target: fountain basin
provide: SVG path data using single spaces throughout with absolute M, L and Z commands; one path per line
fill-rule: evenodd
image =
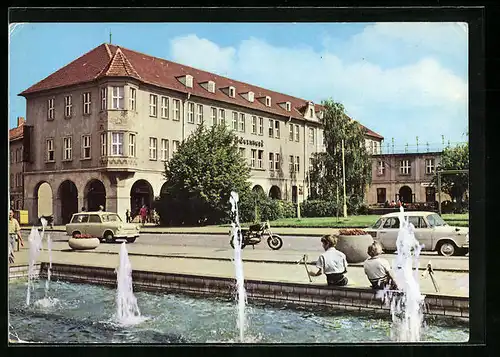
M 369 234 L 365 234 L 363 235 L 339 235 L 336 247 L 336 249 L 342 252 L 346 255 L 346 259 L 348 263 L 361 263 L 369 257 L 367 251 L 368 247 L 373 243 L 373 237 Z
M 68 241 L 68 243 L 71 249 L 76 250 L 86 250 L 95 249 L 100 244 L 100 240 L 97 238 L 77 238 L 71 237 Z

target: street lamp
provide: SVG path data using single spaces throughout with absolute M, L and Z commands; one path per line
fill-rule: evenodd
M 345 164 L 344 145 L 344 139 L 342 139 L 342 156 L 343 176 L 343 216 L 344 218 L 347 217 L 347 213 L 346 194 L 346 187 L 345 168 Z

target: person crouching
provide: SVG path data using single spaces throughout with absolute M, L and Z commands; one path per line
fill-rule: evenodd
M 308 270 L 309 276 L 317 277 L 325 273 L 327 281 L 327 284 L 333 286 L 344 286 L 348 284 L 348 279 L 345 275 L 347 272 L 347 263 L 345 254 L 335 249 L 337 242 L 337 236 L 333 235 L 326 235 L 321 238 L 322 245 L 325 252 L 320 255 L 316 263 L 318 270 L 316 273 Z
M 375 241 L 368 247 L 367 252 L 370 257 L 365 260 L 364 265 L 364 271 L 371 284 L 371 287 L 378 290 L 385 289 L 397 290 L 398 289 L 393 272 L 388 261 L 380 256 L 383 252 L 381 244 L 377 241 Z

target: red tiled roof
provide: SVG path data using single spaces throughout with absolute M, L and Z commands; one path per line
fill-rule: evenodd
M 99 78 L 110 76 L 131 77 L 148 84 L 185 93 L 191 92 L 191 95 L 233 104 L 283 116 L 290 116 L 297 119 L 304 119 L 301 110 L 309 101 L 234 80 L 208 72 L 113 45 L 102 44 L 47 77 L 19 94 L 24 96 L 45 90 L 93 81 Z M 187 88 L 178 78 L 187 75 L 193 76 L 193 88 Z M 216 90 L 213 94 L 200 85 L 210 80 L 214 81 L 216 85 Z M 235 99 L 229 96 L 220 89 L 233 86 L 237 89 Z M 241 95 L 250 91 L 254 92 L 254 102 L 248 101 Z M 271 97 L 271 107 L 268 107 L 256 98 Z M 292 111 L 288 112 L 277 103 L 291 102 Z M 382 138 L 381 136 L 367 129 L 367 134 L 375 137 Z M 315 105 L 317 109 L 322 106 Z
M 380 139 L 384 140 L 384 137 L 379 134 L 360 124 L 365 131 L 365 133 L 366 135 Z
M 13 128 L 9 130 L 9 141 L 11 141 L 22 138 L 23 136 L 24 123 L 23 122 L 20 126 Z

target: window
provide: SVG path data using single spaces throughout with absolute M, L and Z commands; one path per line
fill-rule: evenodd
M 187 122 L 193 124 L 194 124 L 194 107 L 195 109 L 194 103 L 187 103 L 187 111 L 188 109 L 187 118 Z
M 15 152 L 15 161 L 13 162 L 17 162 L 15 163 L 19 162 L 19 149 L 16 149 Z
M 280 122 L 277 120 L 274 121 L 275 131 L 275 138 L 280 138 Z
M 385 162 L 380 160 L 378 162 L 378 175 L 384 175 L 385 173 Z M 384 201 L 385 203 L 385 200 Z
M 88 223 L 101 223 L 101 219 L 100 219 L 99 215 L 93 214 L 88 216 L 90 217 L 89 218 Z
M 225 125 L 225 110 L 223 109 L 219 109 L 219 113 L 218 124 L 221 125 Z
M 412 223 L 415 228 L 427 228 L 427 225 L 423 218 L 424 217 L 416 216 L 409 216 L 408 219 L 409 223 Z
M 107 109 L 107 89 L 105 86 L 103 89 L 102 87 L 100 92 L 101 98 L 101 109 L 102 111 Z
M 50 99 L 48 99 L 48 106 L 47 117 L 49 120 L 53 120 L 55 116 L 54 113 L 54 99 L 52 98 Z
M 280 157 L 279 153 L 275 153 L 275 170 L 280 170 L 280 163 L 279 161 Z
M 274 169 L 274 153 L 269 153 L 269 170 L 273 171 Z
M 266 106 L 270 107 L 271 105 L 271 98 L 267 96 L 266 97 Z
M 313 158 L 309 158 L 309 172 L 311 172 L 312 171 L 314 166 L 314 162 Z
M 309 128 L 309 144 L 314 145 L 315 143 L 315 137 L 314 128 Z
M 211 116 L 212 124 L 214 127 L 217 123 L 217 109 L 213 107 L 211 109 Z
M 433 174 L 435 171 L 435 159 L 433 158 L 429 159 L 427 159 L 425 160 L 426 170 L 426 174 Z
M 399 219 L 396 217 L 388 217 L 383 226 L 383 228 L 388 228 L 399 229 Z
M 264 151 L 262 150 L 258 150 L 257 164 L 258 168 L 263 168 L 263 164 L 262 159 L 263 161 L 263 155 Z
M 136 138 L 135 134 L 129 134 L 129 143 L 128 141 L 129 147 L 129 156 L 131 157 L 135 157 L 136 155 Z
M 245 132 L 245 115 L 244 113 L 240 113 L 239 116 L 239 131 L 241 132 Z
M 180 144 L 180 142 L 175 140 L 173 140 L 173 148 L 172 153 L 177 152 L 179 148 Z
M 239 151 L 239 152 L 242 157 L 243 158 L 245 158 L 246 157 L 245 148 L 241 148 L 240 146 Z
M 294 171 L 298 173 L 299 171 L 300 173 L 300 157 L 298 156 L 295 157 L 294 167 Z
M 180 100 L 176 99 L 173 99 L 173 120 L 179 121 L 180 119 L 180 107 L 181 105 Z
M 85 159 L 90 159 L 91 157 L 91 136 L 89 135 L 83 135 L 82 138 L 82 158 Z
M 236 112 L 232 112 L 232 129 L 236 131 L 238 130 L 238 113 Z
M 112 87 L 112 109 L 124 109 L 124 87 L 121 87 L 116 86 Z
M 152 160 L 157 160 L 157 138 L 151 137 L 150 136 L 149 143 L 149 159 Z
M 215 82 L 211 81 L 209 81 L 208 84 L 208 91 L 212 93 L 215 93 Z
M 269 119 L 269 131 L 268 133 L 270 138 L 274 137 L 274 123 L 272 119 Z
M 11 164 L 15 162 L 14 159 L 14 152 L 12 149 L 10 152 L 10 162 Z
M 233 87 L 229 87 L 229 96 L 233 98 L 235 97 L 235 88 Z
M 64 137 L 63 140 L 63 160 L 68 160 L 66 161 L 72 160 L 72 137 Z
M 169 157 L 169 143 L 167 139 L 162 139 L 161 142 L 161 160 L 163 161 L 167 161 Z
M 291 124 L 290 122 L 289 127 L 289 140 L 292 141 L 294 140 L 294 124 Z
M 13 188 L 15 184 L 14 177 L 15 177 L 14 174 L 11 173 L 10 176 L 10 187 Z
M 54 140 L 52 139 L 47 139 L 46 142 L 46 151 L 47 155 L 46 160 L 47 162 L 51 162 L 55 161 L 54 148 Z
M 297 123 L 295 126 L 295 141 L 299 142 L 300 140 L 299 141 L 300 137 L 299 126 Z
M 153 94 L 150 94 L 149 107 L 149 116 L 153 117 L 157 117 L 157 106 L 158 96 Z
M 287 111 L 291 111 L 291 103 L 290 102 L 286 102 L 286 109 Z
M 377 188 L 377 203 L 385 203 L 387 199 L 386 198 L 386 188 Z
M 293 173 L 294 171 L 294 157 L 295 156 L 291 155 L 289 157 L 289 169 L 290 173 Z
M 165 119 L 168 119 L 169 117 L 169 98 L 167 97 L 162 96 L 161 99 L 161 117 Z
M 401 160 L 400 163 L 400 174 L 403 175 L 408 175 L 411 173 L 411 169 L 410 165 L 409 160 Z
M 107 156 L 107 133 L 101 133 L 100 136 L 100 141 L 101 147 L 100 151 L 101 157 L 106 156 Z
M 199 104 L 197 106 L 197 124 L 202 124 L 203 122 L 203 105 Z
M 257 118 L 256 116 L 252 116 L 252 134 L 257 134 Z
M 85 92 L 87 93 L 83 93 L 83 114 L 86 115 L 90 114 L 91 112 L 91 92 Z
M 262 137 L 263 133 L 263 118 L 261 117 L 259 117 L 259 135 L 261 135 Z
M 87 223 L 88 221 L 88 215 L 86 214 L 80 214 L 78 215 L 74 215 L 71 221 L 71 223 Z
M 312 117 L 313 117 L 314 113 L 313 108 L 310 108 L 309 111 L 309 116 Z
M 65 117 L 68 118 L 72 116 L 72 96 L 70 95 L 66 96 L 65 97 L 65 101 L 64 99 L 65 105 Z
M 122 156 L 123 154 L 123 133 L 117 132 L 112 132 L 111 135 L 112 140 L 111 141 L 111 155 L 114 156 Z
M 426 202 L 430 202 L 434 203 L 436 200 L 436 191 L 435 187 L 427 187 L 425 188 Z
M 257 150 L 255 149 L 251 149 L 251 157 L 250 166 L 253 168 L 257 167 L 255 166 L 256 162 Z
M 136 109 L 136 89 L 134 88 L 129 88 L 129 108 L 131 111 L 135 111 Z

